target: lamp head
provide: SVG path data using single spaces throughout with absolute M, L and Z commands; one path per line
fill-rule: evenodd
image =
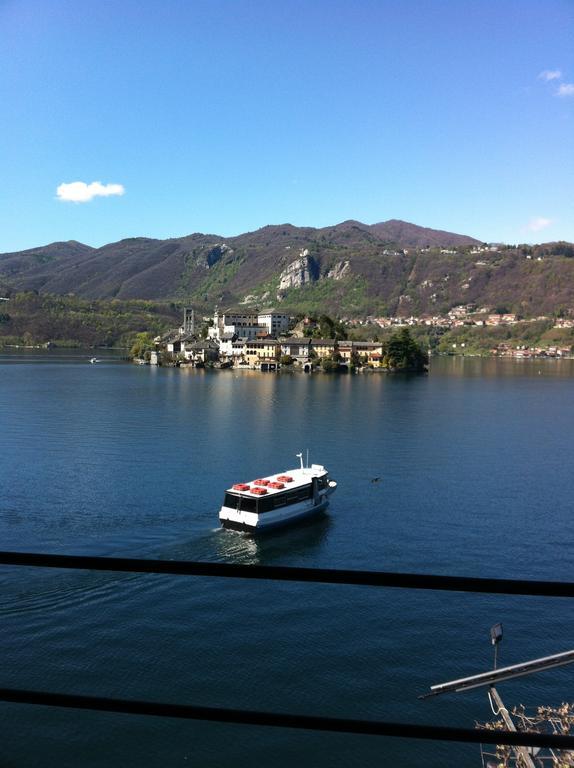
M 502 623 L 497 623 L 491 627 L 490 632 L 490 636 L 492 645 L 496 645 L 502 640 L 503 636 L 503 630 Z

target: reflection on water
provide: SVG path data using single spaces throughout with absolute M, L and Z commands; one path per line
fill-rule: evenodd
M 128 362 L 128 349 L 106 349 L 56 348 L 51 349 L 41 348 L 9 348 L 0 346 L 0 364 L 9 363 L 13 364 L 24 363 L 56 363 L 85 364 L 90 365 L 90 361 L 93 357 L 97 357 L 98 363 L 91 365 L 92 369 L 103 364 L 123 362 Z
M 432 357 L 430 363 L 429 374 L 464 377 L 499 378 L 521 378 L 533 376 L 566 377 L 574 377 L 574 359 L 548 358 L 529 359 L 525 358 L 511 358 L 450 356 L 452 357 Z
M 221 529 L 217 533 L 215 544 L 219 559 L 225 561 L 246 564 L 271 564 L 275 561 L 281 559 L 286 550 L 297 556 L 308 556 L 312 555 L 313 550 L 322 546 L 327 542 L 331 521 L 329 513 L 325 513 L 299 523 L 255 536 L 249 534 Z

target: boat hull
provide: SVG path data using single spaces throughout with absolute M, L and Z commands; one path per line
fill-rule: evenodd
M 223 506 L 220 511 L 219 516 L 222 527 L 227 529 L 256 534 L 293 524 L 320 514 L 326 510 L 329 504 L 329 495 L 335 491 L 337 483 L 330 481 L 329 486 L 320 492 L 318 500 L 308 500 L 286 506 L 259 514 Z

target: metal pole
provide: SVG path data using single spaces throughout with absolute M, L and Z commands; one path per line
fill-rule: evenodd
M 489 687 L 489 696 L 496 706 L 498 713 L 502 718 L 508 730 L 517 733 L 517 729 L 504 704 L 494 686 Z M 526 747 L 519 746 L 511 747 L 516 755 L 518 765 L 523 766 L 523 768 L 536 768 L 535 764 L 530 756 Z
M 418 698 L 424 698 L 450 692 L 459 692 L 483 686 L 491 686 L 504 680 L 511 679 L 567 664 L 574 663 L 574 650 L 544 657 L 483 673 L 437 685 L 431 686 L 430 692 Z

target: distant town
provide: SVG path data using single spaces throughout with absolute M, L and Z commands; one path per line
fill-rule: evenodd
M 553 329 L 574 329 L 574 316 L 555 318 L 542 315 L 531 318 L 519 318 L 516 313 L 502 312 L 495 312 L 489 307 L 478 308 L 473 304 L 455 306 L 445 315 L 427 315 L 406 317 L 368 318 L 364 322 L 376 324 L 382 328 L 402 326 L 435 328 L 447 331 L 458 328 L 482 328 L 511 327 L 519 324 L 540 322 L 551 324 Z M 572 345 L 562 345 L 530 346 L 525 344 L 502 342 L 489 348 L 490 355 L 507 356 L 520 358 L 533 357 L 571 357 L 573 353 Z M 452 350 L 464 350 L 466 342 L 452 342 Z M 349 325 L 353 325 L 362 322 L 350 320 Z
M 184 311 L 182 327 L 155 339 L 156 349 L 150 351 L 149 360 L 151 364 L 171 363 L 190 364 L 199 368 L 209 364 L 221 367 L 234 367 L 265 371 L 275 371 L 282 367 L 297 367 L 308 373 L 317 367 L 329 368 L 329 363 L 338 367 L 359 367 L 380 368 L 385 367 L 383 342 L 351 341 L 334 338 L 320 338 L 305 335 L 300 327 L 318 326 L 308 318 L 302 320 L 296 329 L 292 330 L 293 320 L 288 314 L 274 312 L 252 313 L 216 312 L 207 328 L 206 338 L 199 338 L 195 325 L 195 311 L 187 307 Z
M 340 322 L 324 317 L 322 323 L 315 317 L 305 316 L 298 318 L 276 311 L 255 312 L 215 311 L 212 318 L 197 319 L 193 307 L 184 308 L 181 326 L 153 339 L 153 344 L 135 346 L 134 355 L 137 362 L 155 365 L 188 365 L 196 367 L 210 366 L 224 368 L 230 367 L 264 371 L 275 371 L 282 367 L 297 369 L 309 372 L 317 368 L 328 370 L 384 369 L 389 367 L 387 356 L 388 334 L 404 329 L 415 332 L 424 329 L 440 334 L 457 329 L 478 329 L 508 327 L 526 323 L 552 322 L 555 329 L 574 329 L 574 317 L 553 319 L 543 316 L 525 320 L 510 312 L 497 312 L 470 304 L 456 306 L 445 315 L 398 317 L 368 317 L 363 320 L 350 319 Z M 490 355 L 515 358 L 546 357 L 565 358 L 573 356 L 572 345 L 554 345 L 538 346 L 502 341 L 487 350 Z M 341 329 L 375 331 L 379 328 L 387 338 L 349 339 Z M 444 354 L 465 354 L 466 341 L 452 342 Z M 327 321 L 337 332 L 328 337 L 321 335 Z

